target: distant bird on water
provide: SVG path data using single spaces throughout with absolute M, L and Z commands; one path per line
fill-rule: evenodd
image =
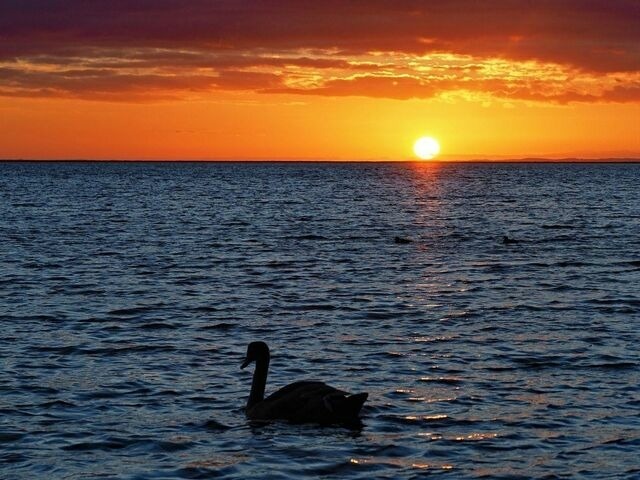
M 413 242 L 413 240 L 406 238 L 395 236 L 394 241 L 394 243 L 399 244 L 408 244 Z
M 520 241 L 516 239 L 511 238 L 505 235 L 504 234 L 502 241 L 503 244 L 507 245 L 511 244 L 515 244 L 520 243 Z
M 359 413 L 369 393 L 351 394 L 317 381 L 299 381 L 286 386 L 264 399 L 264 395 L 270 359 L 269 347 L 263 342 L 253 342 L 248 345 L 246 357 L 240 368 L 244 368 L 253 362 L 256 362 L 250 394 L 245 411 L 247 417 L 251 420 L 272 420 L 281 419 L 296 423 L 341 424 L 350 424 L 358 421 Z

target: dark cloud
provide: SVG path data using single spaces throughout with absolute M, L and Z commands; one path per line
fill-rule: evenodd
M 560 64 L 569 71 L 588 73 L 596 78 L 613 74 L 632 75 L 640 73 L 640 2 L 636 0 L 498 0 L 486 3 L 475 0 L 362 0 L 358 1 L 248 0 L 5 0 L 0 3 L 0 67 L 0 94 L 72 95 L 85 97 L 131 93 L 147 97 L 185 90 L 231 89 L 328 95 L 363 95 L 391 98 L 429 98 L 447 89 L 473 89 L 507 97 L 556 101 L 638 101 L 637 86 L 632 83 L 604 87 L 595 93 L 568 89 L 558 93 L 492 80 L 496 87 L 485 86 L 474 72 L 483 70 L 483 60 L 498 59 Z M 447 53 L 470 56 L 469 65 L 431 65 L 433 69 L 447 71 L 458 80 L 427 79 L 412 75 L 407 67 L 387 58 L 402 55 L 413 57 L 432 53 Z M 296 84 L 287 83 L 297 69 L 304 71 Z M 315 84 L 304 81 L 309 72 L 316 72 Z
M 356 54 L 376 50 L 421 53 L 437 50 L 518 59 L 540 59 L 598 71 L 627 71 L 640 69 L 640 3 L 636 0 L 499 0 L 488 2 L 473 0 L 395 0 L 326 1 L 276 0 L 192 0 L 187 2 L 175 0 L 4 0 L 0 7 L 1 56 L 7 57 L 52 52 L 75 45 L 114 47 L 204 48 L 214 50 L 333 48 Z
M 24 71 L 20 69 L 8 68 L 0 68 L 0 95 L 7 96 L 43 96 L 54 96 L 93 99 L 138 100 L 164 98 L 176 98 L 184 91 L 201 92 L 214 89 L 227 90 L 257 90 L 269 88 L 276 88 L 281 85 L 279 76 L 267 73 L 250 73 L 234 71 L 226 71 L 220 74 L 202 75 L 193 74 L 185 75 L 121 74 L 113 71 L 100 69 L 68 70 L 57 72 Z

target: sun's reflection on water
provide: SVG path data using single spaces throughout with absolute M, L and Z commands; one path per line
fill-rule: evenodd
M 439 397 L 435 398 L 425 397 L 411 397 L 407 400 L 414 402 L 432 403 L 449 402 L 453 402 L 457 400 L 457 397 Z
M 473 433 L 465 436 L 459 436 L 455 437 L 455 441 L 474 441 L 490 439 L 498 437 L 498 434 L 494 433 Z
M 373 465 L 378 464 L 391 465 L 396 467 L 417 469 L 424 470 L 428 469 L 437 470 L 451 470 L 455 467 L 450 464 L 441 464 L 421 462 L 414 459 L 408 459 L 385 457 L 376 458 L 368 457 L 363 458 L 350 458 L 349 463 L 353 465 L 362 465 L 369 464 Z
M 445 414 L 437 414 L 435 415 L 426 415 L 422 416 L 410 415 L 404 417 L 404 419 L 410 421 L 414 422 L 419 421 L 424 421 L 426 422 L 431 421 L 435 421 L 447 419 L 449 418 L 449 416 Z

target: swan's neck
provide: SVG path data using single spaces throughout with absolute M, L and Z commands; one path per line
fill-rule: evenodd
M 269 364 L 270 360 L 268 356 L 257 359 L 253 377 L 252 385 L 250 394 L 247 405 L 247 409 L 249 409 L 264 399 L 265 390 Z

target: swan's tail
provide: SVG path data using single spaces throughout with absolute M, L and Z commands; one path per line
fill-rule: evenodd
M 357 418 L 362 407 L 368 397 L 368 393 L 358 393 L 360 394 L 355 394 L 344 397 L 341 400 L 335 407 L 336 411 L 339 415 L 341 417 L 349 419 Z

